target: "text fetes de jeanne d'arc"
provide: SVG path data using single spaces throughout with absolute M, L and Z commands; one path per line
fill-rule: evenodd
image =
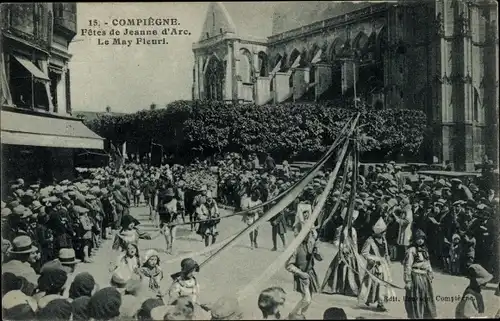
M 125 46 L 129 47 L 133 45 L 168 45 L 167 36 L 188 36 L 192 34 L 189 30 L 179 28 L 180 24 L 177 18 L 157 18 L 135 19 L 114 18 L 109 21 L 111 22 L 101 21 L 97 19 L 89 19 L 87 28 L 82 28 L 80 34 L 83 37 L 97 37 L 97 45 L 102 46 Z

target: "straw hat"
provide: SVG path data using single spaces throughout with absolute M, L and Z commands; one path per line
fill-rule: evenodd
M 12 246 L 9 250 L 8 252 L 12 254 L 24 254 L 31 253 L 38 250 L 38 248 L 34 246 L 30 237 L 25 235 L 23 235 L 16 237 L 12 242 Z
M 74 249 L 70 248 L 62 248 L 64 249 L 60 249 L 58 257 L 59 261 L 64 265 L 73 265 L 81 262 L 81 260 L 76 259 L 76 257 Z

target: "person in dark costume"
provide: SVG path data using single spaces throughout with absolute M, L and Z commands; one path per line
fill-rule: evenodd
M 358 268 L 360 260 L 358 252 L 357 235 L 355 228 L 351 226 L 351 233 L 343 226 L 337 227 L 334 243 L 338 250 L 329 267 L 320 290 L 324 293 L 333 294 L 340 294 L 357 297 L 360 287 L 359 268 Z M 360 213 L 356 210 L 354 210 L 352 218 L 353 224 Z M 342 218 L 344 220 L 348 209 L 344 208 L 342 212 Z

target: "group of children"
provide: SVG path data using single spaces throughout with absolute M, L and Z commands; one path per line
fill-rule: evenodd
M 164 278 L 164 273 L 160 266 L 160 257 L 158 252 L 154 249 L 150 249 L 146 251 L 143 258 L 140 257 L 138 244 L 140 238 L 151 239 L 151 236 L 137 229 L 138 221 L 130 216 L 124 216 L 122 224 L 122 229 L 115 237 L 113 248 L 119 251 L 116 262 L 112 265 L 110 270 L 113 274 L 113 276 L 120 275 L 121 279 L 138 280 L 146 284 L 149 289 L 154 296 L 165 299 L 168 295 L 169 299 L 165 301 L 171 302 L 182 296 L 188 296 L 196 303 L 199 293 L 199 285 L 195 275 L 199 270 L 199 266 L 193 259 L 189 258 L 182 260 L 181 265 L 181 271 L 171 275 L 173 282 L 167 292 L 163 290 L 161 284 Z

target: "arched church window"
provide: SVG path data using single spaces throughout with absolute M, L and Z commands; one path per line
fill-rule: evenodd
M 213 100 L 222 100 L 222 90 L 224 79 L 224 74 L 223 63 L 215 56 L 210 59 L 205 75 L 205 95 L 206 99 Z
M 240 57 L 239 74 L 241 78 L 243 83 L 251 83 L 252 81 L 252 65 L 251 61 L 250 54 L 247 50 L 241 48 L 240 53 Z

